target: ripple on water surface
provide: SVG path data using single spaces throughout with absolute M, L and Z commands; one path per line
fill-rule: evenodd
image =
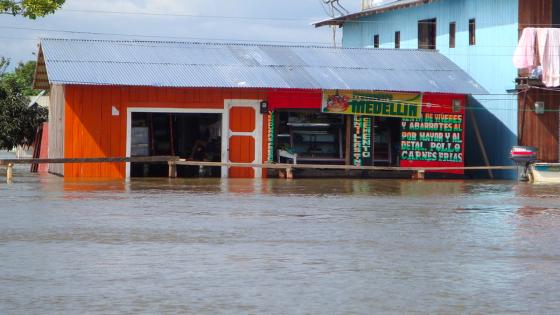
M 519 184 L 514 182 L 369 180 L 272 180 L 164 179 L 134 180 L 130 182 L 69 182 L 53 176 L 30 175 L 18 167 L 14 185 L 0 185 L 0 314 L 39 313 L 43 314 L 110 313 L 250 313 L 296 314 L 319 313 L 395 313 L 557 313 L 560 307 L 556 292 L 560 281 L 560 217 L 559 188 L 555 186 Z

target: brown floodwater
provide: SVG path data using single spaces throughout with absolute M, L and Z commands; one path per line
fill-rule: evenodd
M 8 186 L 0 176 L 0 314 L 323 314 L 554 314 L 560 311 L 560 187 L 496 181 L 324 180 L 292 180 L 147 179 L 128 182 L 68 182 L 50 175 L 30 175 L 21 167 L 16 169 L 15 182 Z

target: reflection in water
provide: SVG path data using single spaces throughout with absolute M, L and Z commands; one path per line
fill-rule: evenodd
M 556 209 L 539 207 L 528 206 L 524 206 L 520 208 L 519 208 L 518 212 L 520 215 L 529 217 L 532 216 L 542 215 L 552 211 L 557 212 L 555 211 L 560 211 L 560 209 L 554 208 Z
M 19 168 L 13 185 L 0 184 L 0 314 L 117 313 L 272 314 L 473 313 L 552 313 L 557 313 L 560 303 L 555 294 L 560 282 L 560 216 L 558 187 L 511 182 L 306 179 L 300 180 L 143 179 L 126 182 L 88 182 L 68 181 L 52 176 L 31 175 Z

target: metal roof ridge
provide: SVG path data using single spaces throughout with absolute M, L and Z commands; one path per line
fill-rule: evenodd
M 328 66 L 320 65 L 289 65 L 291 64 L 277 65 L 268 64 L 262 65 L 229 64 L 214 64 L 192 63 L 182 63 L 160 62 L 152 62 L 138 63 L 138 61 L 121 61 L 99 60 L 94 60 L 86 61 L 82 60 L 46 59 L 52 63 L 75 63 L 79 64 L 90 63 L 124 64 L 149 65 L 163 65 L 186 66 L 215 67 L 229 67 L 252 68 L 305 68 L 338 69 L 352 69 L 356 70 L 361 69 L 366 70 L 389 71 L 419 71 L 424 72 L 428 71 L 433 72 L 445 72 L 456 71 L 456 69 L 428 69 L 430 70 L 422 69 L 407 69 L 385 68 L 357 67 L 359 66 L 340 66 L 332 65 Z
M 120 44 L 131 44 L 135 43 L 142 44 L 184 44 L 197 45 L 220 46 L 240 46 L 263 47 L 279 47 L 302 48 L 336 48 L 326 45 L 286 45 L 266 43 L 250 42 L 245 43 L 239 42 L 229 42 L 195 41 L 163 40 L 139 40 L 133 39 L 129 40 L 125 39 L 120 40 L 110 39 L 86 39 L 64 38 L 40 38 L 40 42 L 49 41 L 74 42 L 90 42 Z
M 313 48 L 345 51 L 354 50 L 360 50 L 371 51 L 375 50 L 382 51 L 427 52 L 438 53 L 439 55 L 439 51 L 431 49 L 398 48 L 377 48 L 355 47 L 338 47 L 314 45 L 288 45 L 257 43 L 241 43 L 219 42 L 189 41 L 162 41 L 140 40 L 124 40 L 102 39 L 84 39 L 62 38 L 40 38 L 41 43 L 44 41 L 79 42 L 103 43 L 122 44 L 154 44 L 154 47 L 157 47 L 157 44 L 182 44 L 208 46 L 237 46 L 260 47 L 271 47 L 294 48 Z M 134 47 L 138 45 L 130 45 Z

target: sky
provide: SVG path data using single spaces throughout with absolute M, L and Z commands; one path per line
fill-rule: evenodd
M 203 41 L 211 41 L 217 39 L 230 42 L 248 41 L 276 44 L 332 44 L 332 31 L 329 27 L 316 28 L 309 24 L 329 17 L 318 0 L 123 0 L 67 0 L 63 8 L 52 15 L 34 20 L 0 14 L 0 56 L 10 58 L 13 66 L 21 61 L 34 60 L 38 41 L 40 37 L 63 38 L 140 39 L 145 40 Z M 352 13 L 361 10 L 361 0 L 340 0 L 341 4 Z M 123 12 L 134 13 L 148 13 L 146 14 L 123 14 Z M 338 30 L 338 43 L 341 39 L 341 34 Z

